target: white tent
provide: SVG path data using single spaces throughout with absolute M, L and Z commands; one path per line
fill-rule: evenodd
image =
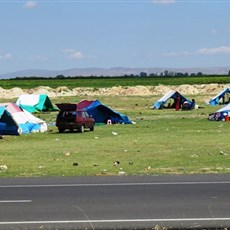
M 56 110 L 52 104 L 51 100 L 49 99 L 48 95 L 44 94 L 24 94 L 20 95 L 16 102 L 17 105 L 26 110 L 32 113 L 38 111 L 54 111 Z

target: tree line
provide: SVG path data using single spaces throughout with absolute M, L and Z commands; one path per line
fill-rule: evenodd
M 228 73 L 228 74 L 217 75 L 215 74 L 213 75 L 209 74 L 205 74 L 201 72 L 194 73 L 190 73 L 186 72 L 185 73 L 181 72 L 176 72 L 165 70 L 165 71 L 158 73 L 152 73 L 148 74 L 147 72 L 141 72 L 138 74 L 131 74 L 127 75 L 127 74 L 120 76 L 105 76 L 103 75 L 99 76 L 95 75 L 85 76 L 66 76 L 62 74 L 57 75 L 54 77 L 29 76 L 10 78 L 18 80 L 23 79 L 64 79 L 68 79 L 95 78 L 155 78 L 153 77 L 160 78 L 158 77 L 166 78 L 171 77 L 175 78 L 180 77 L 192 77 L 213 76 L 217 77 L 218 76 L 230 76 L 230 69 Z

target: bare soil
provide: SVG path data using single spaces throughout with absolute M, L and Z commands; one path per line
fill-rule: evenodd
M 123 87 L 99 88 L 98 89 L 92 88 L 84 88 L 80 87 L 72 89 L 72 90 L 64 86 L 59 87 L 55 88 L 51 88 L 47 86 L 41 86 L 31 89 L 22 89 L 17 87 L 10 89 L 4 89 L 0 87 L 0 97 L 4 99 L 11 98 L 18 98 L 22 94 L 47 94 L 50 98 L 54 97 L 71 96 L 87 96 L 114 95 L 133 96 L 131 95 L 140 96 L 163 95 L 170 90 L 175 90 L 179 92 L 184 95 L 215 95 L 225 88 L 229 88 L 230 84 L 201 84 L 199 85 L 191 85 L 169 86 L 162 85 L 156 86 L 147 86 Z

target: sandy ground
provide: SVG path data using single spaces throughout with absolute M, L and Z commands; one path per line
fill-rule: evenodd
M 71 90 L 64 86 L 56 88 L 52 88 L 45 86 L 40 86 L 36 88 L 30 89 L 13 88 L 11 89 L 4 89 L 0 87 L 0 97 L 4 99 L 17 98 L 22 94 L 47 94 L 50 98 L 64 96 L 88 96 L 111 95 L 128 95 L 132 96 L 133 95 L 139 96 L 163 95 L 170 90 L 175 90 L 186 96 L 191 95 L 215 95 L 225 88 L 230 88 L 230 84 L 201 84 L 199 85 L 191 85 L 169 86 L 160 85 L 158 86 L 145 86 L 125 87 L 121 87 L 101 88 L 97 89 L 93 88 L 82 88 L 78 87 Z

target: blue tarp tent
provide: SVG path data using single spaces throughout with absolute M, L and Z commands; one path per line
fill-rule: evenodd
M 107 106 L 103 104 L 99 101 L 98 100 L 92 101 L 82 100 L 84 101 L 79 102 L 77 105 L 78 108 L 85 109 L 88 113 L 88 114 L 94 118 L 96 123 L 107 123 L 108 120 L 111 120 L 112 124 L 120 123 L 123 124 L 132 124 L 132 121 L 125 115 L 123 115 L 123 114 L 113 110 Z
M 226 116 L 230 117 L 230 103 L 228 104 L 214 113 L 210 114 L 209 115 L 208 119 L 214 121 L 218 121 L 225 120 L 225 116 Z
M 180 101 L 183 106 L 183 104 L 186 100 L 190 106 L 191 104 L 192 106 L 192 101 L 191 101 L 182 95 L 177 91 L 172 90 L 170 91 L 164 95 L 164 96 L 154 103 L 153 108 L 160 109 L 161 109 L 163 108 L 168 106 L 165 106 L 166 102 L 170 99 L 173 99 L 173 102 L 178 96 L 180 97 Z M 175 106 L 171 105 L 170 104 L 170 108 L 175 108 Z
M 13 119 L 10 115 L 8 111 L 7 113 L 6 106 L 0 106 L 0 134 L 3 135 L 19 135 L 19 128 L 15 121 Z
M 221 92 L 211 99 L 210 98 L 209 104 L 213 106 L 220 104 L 224 104 L 228 103 L 230 98 L 229 97 L 230 90 L 229 88 L 225 88 L 225 89 L 221 91 Z
M 19 107 L 14 103 L 6 103 L 4 104 L 0 104 L 0 134 L 3 135 L 18 135 L 26 133 L 37 132 L 43 132 L 47 131 L 47 126 L 46 122 L 34 116 L 30 113 L 29 112 L 24 110 Z

